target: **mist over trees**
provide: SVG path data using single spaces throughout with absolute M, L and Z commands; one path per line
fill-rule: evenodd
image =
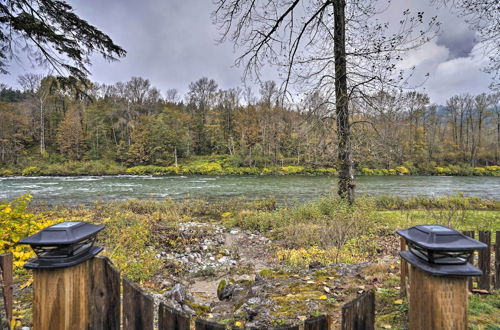
M 299 103 L 284 105 L 280 103 L 277 83 L 265 81 L 254 95 L 241 88 L 222 90 L 214 79 L 202 78 L 190 84 L 186 95 L 182 96 L 173 89 L 165 92 L 165 96 L 146 79 L 138 77 L 111 85 L 102 85 L 90 82 L 85 92 L 93 98 L 83 97 L 73 89 L 61 85 L 51 77 L 35 77 L 28 75 L 19 78 L 34 83 L 23 83 L 20 91 L 2 84 L 0 91 L 0 162 L 3 166 L 26 166 L 34 160 L 55 163 L 68 161 L 98 160 L 115 161 L 127 166 L 152 164 L 166 166 L 198 156 L 227 155 L 235 166 L 254 166 L 258 167 L 296 165 L 315 167 L 337 167 L 337 136 L 335 132 L 336 122 L 324 104 L 320 94 L 312 94 Z M 427 95 L 416 92 L 392 93 L 379 92 L 368 96 L 364 102 L 351 103 L 352 137 L 353 161 L 355 168 L 391 168 L 401 165 L 423 168 L 437 166 L 466 164 L 470 166 L 492 165 L 500 163 L 500 94 L 458 95 L 450 98 L 445 105 L 430 104 Z

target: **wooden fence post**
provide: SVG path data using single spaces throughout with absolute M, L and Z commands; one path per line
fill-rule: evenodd
M 409 329 L 458 330 L 467 330 L 467 300 L 468 296 L 467 287 L 467 278 L 461 277 L 450 277 L 434 276 L 424 272 L 416 267 L 411 266 L 410 275 L 411 282 L 409 295 L 410 299 L 409 304 Z
M 328 330 L 328 321 L 327 316 L 324 315 L 320 316 L 307 319 L 304 322 L 304 330 Z
M 153 299 L 134 284 L 128 280 L 124 278 L 122 282 L 123 284 L 123 330 L 153 330 L 154 312 L 154 303 Z
M 105 257 L 98 256 L 91 260 L 91 269 L 90 298 L 89 300 L 90 308 L 89 329 L 102 330 L 120 330 L 120 272 L 114 267 L 109 259 Z
M 197 319 L 195 323 L 195 329 L 198 330 L 223 330 L 225 329 L 225 325 L 212 322 L 204 320 L 198 319 Z
M 495 251 L 495 289 L 500 289 L 500 231 L 496 231 Z
M 479 276 L 478 287 L 480 289 L 490 291 L 490 275 L 491 269 L 490 264 L 491 258 L 490 260 L 491 250 L 491 231 L 479 231 L 479 241 L 483 242 L 483 243 L 487 244 L 487 248 L 480 250 L 479 252 L 478 267 L 483 271 L 483 275 Z
M 373 290 L 365 292 L 355 299 L 345 304 L 342 308 L 342 330 L 373 330 L 375 321 L 375 292 Z
M 468 287 L 469 291 L 472 291 L 473 289 L 474 278 L 472 277 L 470 277 L 468 281 Z M 475 232 L 473 231 L 464 231 L 463 233 L 464 235 L 474 239 L 475 237 Z M 472 251 L 472 252 L 468 260 L 469 263 L 473 265 L 474 265 L 474 259 L 475 251 Z
M 9 325 L 11 321 L 13 314 L 12 315 L 13 307 L 13 257 L 12 253 L 5 253 L 0 255 L 0 283 L 2 287 L 3 302 L 6 318 Z M 1 325 L 1 318 L 0 320 L 0 327 Z
M 33 269 L 33 290 L 34 294 L 33 305 L 33 330 L 39 330 L 49 329 L 53 330 L 76 329 L 86 329 L 89 323 L 89 301 L 90 279 L 90 260 L 72 267 L 56 269 Z
M 400 296 L 404 298 L 407 294 L 407 288 L 409 284 L 408 281 L 408 263 L 401 256 L 400 259 Z M 401 237 L 401 244 L 400 242 L 401 247 L 401 251 L 403 251 L 407 250 L 406 238 Z
M 190 330 L 190 317 L 166 305 L 163 302 L 159 304 L 158 325 L 159 330 Z

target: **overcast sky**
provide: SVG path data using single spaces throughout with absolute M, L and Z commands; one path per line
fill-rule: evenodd
M 237 53 L 231 44 L 217 44 L 218 31 L 211 21 L 210 14 L 214 7 L 211 0 L 75 0 L 70 2 L 74 7 L 76 13 L 112 37 L 115 42 L 127 50 L 127 56 L 119 62 L 110 63 L 98 58 L 93 59 L 91 80 L 110 84 L 120 81 L 127 81 L 133 76 L 139 76 L 148 79 L 164 93 L 168 88 L 176 88 L 184 95 L 189 83 L 205 76 L 215 79 L 221 88 L 241 86 L 241 70 L 233 65 Z M 461 19 L 454 16 L 446 9 L 437 10 L 427 5 L 428 0 L 412 1 L 397 0 L 383 15 L 385 20 L 392 22 L 400 21 L 402 11 L 407 8 L 424 11 L 428 15 L 437 15 L 442 25 L 440 36 L 423 47 L 407 55 L 402 65 L 408 67 L 415 65 L 417 69 L 417 77 L 421 78 L 428 72 L 431 76 L 420 89 L 428 93 L 434 103 L 445 104 L 447 98 L 457 94 L 469 92 L 475 94 L 488 91 L 490 77 L 479 69 L 484 66 L 485 61 L 475 40 L 475 35 Z M 24 65 L 12 64 L 9 75 L 0 78 L 3 82 L 15 87 L 18 74 L 35 71 L 29 63 Z M 275 78 L 271 71 L 267 79 Z

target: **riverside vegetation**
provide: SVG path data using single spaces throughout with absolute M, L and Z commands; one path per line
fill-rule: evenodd
M 210 203 L 199 200 L 183 201 L 161 201 L 133 200 L 117 203 L 100 203 L 72 208 L 29 206 L 30 196 L 22 196 L 14 201 L 0 203 L 0 252 L 10 251 L 14 252 L 17 289 L 16 317 L 19 324 L 30 324 L 30 274 L 20 266 L 33 254 L 28 249 L 14 244 L 19 238 L 29 235 L 50 224 L 66 220 L 81 220 L 105 224 L 106 228 L 99 236 L 99 243 L 105 247 L 105 253 L 122 272 L 152 294 L 161 298 L 177 282 L 194 288 L 209 286 L 227 278 L 230 282 L 253 291 L 258 287 L 262 292 L 242 307 L 235 297 L 223 302 L 201 295 L 188 302 L 195 314 L 232 325 L 251 324 L 247 311 L 257 299 L 267 306 L 267 311 L 260 310 L 251 311 L 273 320 L 275 325 L 293 322 L 307 316 L 325 313 L 338 316 L 340 306 L 361 290 L 375 288 L 377 293 L 377 328 L 405 328 L 407 303 L 398 296 L 399 275 L 398 257 L 399 239 L 394 233 L 395 229 L 426 223 L 444 224 L 459 230 L 500 230 L 500 202 L 458 195 L 434 199 L 417 197 L 406 199 L 395 197 L 362 198 L 352 207 L 335 197 L 325 197 L 316 201 L 278 208 L 274 199 L 252 201 L 232 200 Z M 499 322 L 500 293 L 495 292 L 487 296 L 471 296 L 469 310 L 471 327 L 475 329 L 493 329 Z M 233 249 L 226 240 L 239 238 L 238 246 L 249 246 L 257 252 L 256 262 L 244 263 L 245 251 Z M 194 272 L 189 266 L 193 264 L 202 265 Z
M 337 175 L 336 167 L 315 167 L 294 165 L 280 166 L 240 166 L 234 157 L 227 155 L 213 155 L 209 156 L 191 157 L 176 165 L 165 166 L 153 165 L 142 165 L 126 167 L 114 161 L 103 161 L 99 160 L 89 161 L 67 161 L 63 163 L 52 163 L 41 160 L 30 161 L 28 166 L 24 167 L 9 165 L 11 166 L 0 167 L 0 176 L 57 176 L 88 175 L 92 176 L 107 175 L 151 175 L 155 176 L 170 175 Z M 394 175 L 419 175 L 492 176 L 500 176 L 500 166 L 492 165 L 482 167 L 478 166 L 474 167 L 466 164 L 459 165 L 437 166 L 436 163 L 422 164 L 418 167 L 410 162 L 391 168 L 370 168 L 366 167 L 356 168 L 357 175 L 375 175 L 379 176 Z
M 184 98 L 173 88 L 164 95 L 146 79 L 138 77 L 111 85 L 102 85 L 89 81 L 77 89 L 61 85 L 56 77 L 27 74 L 20 77 L 22 91 L 0 84 L 0 175 L 29 175 L 179 174 L 335 174 L 338 167 L 336 125 L 335 117 L 330 114 L 320 94 L 313 94 L 295 104 L 281 105 L 278 85 L 271 81 L 263 82 L 257 94 L 237 88 L 221 90 L 213 79 L 203 78 L 190 84 Z M 397 94 L 379 93 L 368 96 L 367 104 L 353 104 L 351 108 L 353 161 L 359 175 L 500 175 L 500 129 L 499 94 L 462 95 L 450 98 L 445 105 L 430 104 L 428 95 L 415 92 Z

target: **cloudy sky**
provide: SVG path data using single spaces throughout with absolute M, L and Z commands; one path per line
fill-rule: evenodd
M 128 51 L 127 56 L 119 62 L 109 63 L 94 57 L 91 80 L 110 84 L 120 81 L 125 81 L 134 75 L 147 78 L 164 93 L 168 88 L 176 88 L 183 94 L 187 89 L 188 84 L 204 76 L 215 79 L 221 88 L 241 86 L 241 69 L 234 67 L 233 63 L 238 51 L 230 44 L 217 44 L 218 31 L 212 23 L 210 14 L 213 9 L 212 0 L 75 0 L 69 1 L 74 7 L 77 14 L 111 36 L 114 41 Z M 444 104 L 450 96 L 467 92 L 475 94 L 488 91 L 490 77 L 479 69 L 484 66 L 485 61 L 475 40 L 475 35 L 462 20 L 443 8 L 439 10 L 428 6 L 428 0 L 414 1 L 397 0 L 393 3 L 383 15 L 383 19 L 392 22 L 399 21 L 402 11 L 407 8 L 423 11 L 428 15 L 437 15 L 442 25 L 439 37 L 417 50 L 407 55 L 402 65 L 408 67 L 415 65 L 420 78 L 429 72 L 430 76 L 420 89 L 429 94 L 433 103 Z M 6 84 L 16 86 L 17 75 L 27 72 L 37 71 L 28 62 L 23 65 L 13 64 L 10 69 L 11 74 L 0 78 Z M 276 78 L 272 71 L 267 78 Z

